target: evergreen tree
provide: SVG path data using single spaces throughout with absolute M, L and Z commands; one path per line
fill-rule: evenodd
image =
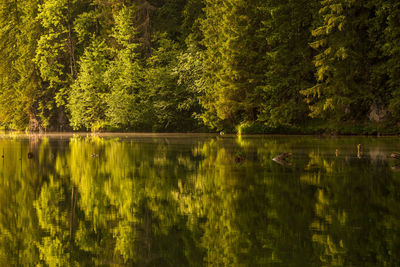
M 327 121 L 326 127 L 334 127 L 356 122 L 368 125 L 396 124 L 400 117 L 399 4 L 396 0 L 310 0 L 263 0 L 123 0 L 106 1 L 102 0 L 0 0 L 0 126 L 16 129 L 48 130 L 61 130 L 70 124 L 74 129 L 151 130 L 158 131 L 203 129 L 199 121 L 211 128 L 232 130 L 241 124 L 259 126 L 263 129 L 303 129 L 305 122 Z
M 310 117 L 316 117 L 329 118 L 335 121 L 349 120 L 352 119 L 364 120 L 370 106 L 372 95 L 372 91 L 370 83 L 370 71 L 371 61 L 369 60 L 368 53 L 371 47 L 369 40 L 368 29 L 368 25 L 370 13 L 365 1 L 345 0 L 323 0 L 319 12 L 321 19 L 319 25 L 311 32 L 316 39 L 310 45 L 319 51 L 315 57 L 314 62 L 316 69 L 317 85 L 301 91 L 306 96 L 310 109 Z
M 203 37 L 200 27 L 200 23 L 203 18 L 204 20 L 205 11 L 204 13 L 205 2 L 202 0 L 188 0 L 184 8 L 183 12 L 182 33 L 188 46 L 196 44 L 198 46 L 200 41 Z
M 257 116 L 257 108 L 260 104 L 260 98 L 255 88 L 262 85 L 263 75 L 265 64 L 260 58 L 259 51 L 266 47 L 265 39 L 256 34 L 263 16 L 259 8 L 261 1 L 254 0 L 250 1 L 237 0 L 219 1 L 206 0 L 205 17 L 201 25 L 204 38 L 202 43 L 206 48 L 206 53 L 204 65 L 206 69 L 206 92 L 201 101 L 206 111 L 204 118 L 205 123 L 215 128 L 231 127 L 243 121 L 254 121 Z
M 123 7 L 115 17 L 115 26 L 113 32 L 113 36 L 118 44 L 116 49 L 114 49 L 114 60 L 112 61 L 105 74 L 105 81 L 110 89 L 110 94 L 106 97 L 107 108 L 106 115 L 110 126 L 114 128 L 129 128 L 132 122 L 136 95 L 141 88 L 143 71 L 138 58 L 137 49 L 139 45 L 135 39 L 136 34 L 136 30 L 133 25 L 134 9 L 132 8 Z
M 297 124 L 303 120 L 307 116 L 308 108 L 300 92 L 303 89 L 310 87 L 314 84 L 313 72 L 314 70 L 312 60 L 313 53 L 309 44 L 311 40 L 311 28 L 316 7 L 319 1 L 300 0 L 296 1 L 281 1 L 271 0 L 264 3 L 260 8 L 265 16 L 262 25 L 257 34 L 265 38 L 267 42 L 267 50 L 262 60 L 266 62 L 265 84 L 259 87 L 262 90 L 263 100 L 261 104 L 259 120 L 272 127 L 281 126 L 292 126 Z
M 385 42 L 382 46 L 382 51 L 387 60 L 385 66 L 384 73 L 389 77 L 388 82 L 388 87 L 392 94 L 392 98 L 390 101 L 389 109 L 393 117 L 398 121 L 400 117 L 400 2 L 393 0 L 389 0 L 385 1 L 378 1 L 380 4 L 380 11 L 385 14 L 386 22 L 384 30 L 384 37 Z
M 80 62 L 80 69 L 78 77 L 72 86 L 69 98 L 68 107 L 71 114 L 70 124 L 75 129 L 83 128 L 96 130 L 104 127 L 106 123 L 106 97 L 109 92 L 109 88 L 104 79 L 104 73 L 106 72 L 109 62 L 107 55 L 107 49 L 103 41 L 94 38 L 91 45 L 85 50 Z
M 2 126 L 19 129 L 23 129 L 28 128 L 30 119 L 34 122 L 36 115 L 36 102 L 40 95 L 40 80 L 37 69 L 33 61 L 36 48 L 36 43 L 40 30 L 38 23 L 35 20 L 37 9 L 38 1 L 16 1 L 2 0 L 0 4 L 0 85 L 1 89 L 0 94 L 0 123 Z

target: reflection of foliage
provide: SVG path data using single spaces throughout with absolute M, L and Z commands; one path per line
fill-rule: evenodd
M 345 266 L 363 263 L 367 266 L 398 266 L 400 261 L 394 252 L 400 248 L 400 210 L 398 206 L 400 186 L 400 178 L 392 174 L 387 162 L 380 156 L 379 146 L 371 142 L 371 149 L 365 151 L 361 159 L 357 158 L 353 139 L 324 139 L 273 137 L 224 137 L 184 140 L 177 138 L 111 139 L 91 136 L 86 138 L 75 137 L 67 141 L 59 139 L 0 140 L 0 152 L 4 146 L 6 156 L 2 165 L 0 160 L 0 265 L 80 265 L 84 266 L 103 265 L 168 266 L 213 265 L 324 266 Z M 270 159 L 282 152 L 292 152 L 291 167 L 280 166 Z M 35 156 L 32 160 L 25 156 L 19 161 L 21 151 L 24 156 L 31 150 Z M 245 159 L 239 163 L 234 160 L 239 154 Z M 342 152 L 335 157 L 335 148 Z
M 38 245 L 41 257 L 49 266 L 67 266 L 70 262 L 70 253 L 68 252 L 69 242 L 69 237 L 67 215 L 65 211 L 59 210 L 62 208 L 64 200 L 64 191 L 59 181 L 55 181 L 51 176 L 49 184 L 44 184 L 42 188 L 41 193 L 35 205 L 37 212 L 39 224 L 42 229 L 49 235 L 42 238 L 41 242 Z
M 171 188 L 176 184 L 177 174 L 184 173 L 185 166 L 175 163 L 178 158 L 184 163 L 188 161 L 182 155 L 170 154 L 166 146 L 161 144 L 147 145 L 123 141 L 94 138 L 81 139 L 75 138 L 70 141 L 70 153 L 71 179 L 77 187 L 80 193 L 79 205 L 85 215 L 86 220 L 96 233 L 101 233 L 101 236 L 107 244 L 111 244 L 115 255 L 120 255 L 122 259 L 114 259 L 125 263 L 150 264 L 159 263 L 165 265 L 181 265 L 180 261 L 187 262 L 183 244 L 185 237 L 173 232 L 182 219 L 177 215 L 175 202 L 171 197 Z M 107 254 L 107 251 L 101 251 L 102 255 Z M 147 149 L 142 149 L 144 145 Z M 86 237 L 91 235 L 81 235 Z M 95 234 L 96 238 L 100 235 Z
M 395 211 L 388 212 L 387 207 L 394 207 L 397 201 L 395 196 L 400 188 L 400 184 L 393 179 L 387 162 L 375 157 L 376 151 L 371 151 L 371 157 L 367 153 L 361 160 L 354 156 L 343 159 L 334 158 L 322 153 L 310 153 L 310 162 L 306 168 L 306 172 L 302 174 L 302 181 L 317 187 L 315 195 L 315 218 L 310 226 L 313 230 L 313 240 L 317 246 L 315 250 L 318 254 L 323 266 L 351 266 L 362 263 L 366 266 L 398 266 L 398 259 L 391 254 L 393 244 L 398 244 L 397 238 L 393 238 L 392 231 L 398 231 L 398 226 L 387 228 L 386 221 L 399 221 Z
M 236 147 L 235 143 L 225 139 L 210 142 L 194 149 L 194 154 L 202 154 L 202 160 L 197 171 L 192 179 L 192 183 L 180 187 L 176 195 L 183 213 L 191 217 L 191 230 L 199 224 L 202 230 L 201 243 L 206 252 L 204 260 L 210 264 L 230 266 L 243 265 L 291 265 L 295 262 L 300 265 L 309 263 L 309 252 L 311 248 L 303 245 L 297 231 L 307 229 L 307 219 L 310 215 L 309 209 L 301 206 L 297 201 L 302 197 L 299 188 L 291 186 L 292 179 L 296 178 L 298 174 L 289 170 L 280 175 L 271 171 L 280 167 L 271 161 L 272 155 L 277 151 L 288 148 L 278 147 L 279 140 L 264 141 L 264 145 L 260 146 L 256 139 L 246 139 L 240 138 L 238 141 L 242 148 Z M 235 164 L 234 157 L 238 150 L 247 157 L 243 164 Z M 296 210 L 299 215 L 292 223 L 290 216 L 294 215 Z M 281 233 L 285 233 L 285 239 L 281 239 Z M 309 202 L 302 202 L 303 205 L 309 205 Z M 262 160 L 262 167 L 257 161 Z
M 29 148 L 27 140 L 15 139 L 0 139 L 0 154 L 5 156 L 0 159 L 0 266 L 27 266 L 33 263 L 39 262 L 39 253 L 35 243 L 39 236 L 39 229 L 37 220 L 35 214 L 35 210 L 32 204 L 40 189 L 41 182 L 42 178 L 39 173 L 40 169 L 36 169 L 35 163 L 28 161 L 27 155 L 28 151 L 34 151 L 37 158 L 36 160 L 42 160 L 43 155 L 48 149 L 46 140 L 41 144 L 36 143 L 35 140 L 31 140 Z M 42 167 L 51 169 L 47 162 L 43 162 Z M 21 155 L 23 155 L 20 161 Z

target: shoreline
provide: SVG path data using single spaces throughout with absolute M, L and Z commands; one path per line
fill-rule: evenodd
M 227 133 L 222 135 L 217 132 L 211 133 L 165 132 L 83 132 L 79 131 L 75 132 L 63 132 L 51 131 L 45 132 L 11 131 L 0 131 L 0 138 L 13 136 L 24 137 L 22 136 L 31 137 L 96 137 L 94 136 L 103 137 L 127 137 L 125 138 L 134 137 L 162 137 L 171 138 L 208 137 L 219 137 L 223 138 L 238 137 L 261 137 L 265 136 L 288 137 L 292 136 L 309 137 L 333 138 L 348 137 L 374 137 L 378 138 L 387 137 L 399 137 L 400 134 L 355 134 L 351 133 L 343 134 L 319 133 L 245 133 L 241 134 L 233 133 Z

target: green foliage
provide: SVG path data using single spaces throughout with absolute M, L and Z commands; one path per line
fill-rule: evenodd
M 35 60 L 36 65 L 40 72 L 40 75 L 44 83 L 43 85 L 44 89 L 40 100 L 38 104 L 39 114 L 43 127 L 47 128 L 53 124 L 62 124 L 61 118 L 65 117 L 64 112 L 66 101 L 71 84 L 76 75 L 76 63 L 75 46 L 76 38 L 73 32 L 73 16 L 79 6 L 76 0 L 45 0 L 39 6 L 39 10 L 36 20 L 40 21 L 42 28 L 40 37 L 37 41 L 37 46 Z M 56 118 L 56 113 L 61 113 L 61 117 Z
M 201 23 L 201 27 L 204 37 L 202 44 L 206 47 L 204 67 L 205 71 L 205 96 L 200 99 L 206 110 L 204 117 L 206 123 L 213 127 L 220 128 L 230 125 L 234 125 L 244 121 L 256 119 L 256 110 L 260 99 L 255 88 L 261 84 L 265 64 L 259 60 L 259 51 L 265 47 L 265 42 L 256 34 L 257 26 L 261 23 L 262 13 L 258 8 L 259 1 L 206 1 L 205 16 Z
M 110 87 L 110 92 L 106 98 L 107 109 L 106 114 L 109 125 L 114 128 L 124 129 L 128 128 L 132 123 L 133 111 L 135 104 L 136 95 L 142 86 L 143 70 L 141 66 L 136 52 L 138 45 L 134 38 L 137 30 L 133 27 L 133 9 L 124 7 L 115 17 L 115 26 L 113 30 L 113 35 L 119 47 L 114 50 L 114 58 L 104 74 L 106 84 Z
M 145 87 L 140 96 L 143 105 L 151 108 L 147 113 L 152 115 L 154 123 L 151 130 L 159 131 L 163 129 L 171 131 L 180 131 L 189 130 L 197 126 L 197 122 L 192 116 L 194 112 L 199 112 L 199 105 L 195 100 L 198 93 L 194 88 L 186 87 L 180 79 L 179 75 L 183 75 L 178 68 L 182 68 L 184 63 L 179 61 L 180 54 L 178 50 L 178 44 L 171 40 L 161 37 L 158 42 L 158 48 L 153 51 L 153 55 L 148 58 L 146 67 L 145 80 L 146 82 Z M 143 117 L 143 122 L 149 119 Z
M 166 34 L 162 34 L 153 42 L 156 47 L 152 51 L 152 55 L 144 60 L 140 60 L 140 41 L 137 37 L 137 32 L 134 25 L 135 17 L 135 6 L 127 7 L 122 6 L 113 18 L 115 23 L 112 29 L 112 42 L 99 41 L 101 37 L 96 38 L 92 45 L 87 48 L 81 60 L 78 77 L 72 88 L 68 106 L 71 113 L 71 124 L 77 129 L 84 127 L 91 130 L 108 129 L 142 130 L 153 131 L 166 131 L 188 130 L 197 124 L 192 117 L 193 112 L 199 109 L 195 99 L 196 92 L 179 84 L 176 69 L 178 65 L 178 56 L 180 52 L 178 43 L 168 39 Z
M 72 88 L 69 99 L 69 104 L 68 106 L 71 113 L 71 125 L 76 129 L 83 127 L 96 130 L 103 127 L 106 122 L 106 105 L 106 95 L 109 91 L 109 88 L 104 80 L 104 73 L 106 72 L 108 64 L 107 54 L 107 50 L 103 42 L 97 39 L 93 39 L 92 43 L 85 51 L 80 63 L 80 71 L 77 79 L 73 85 Z
M 318 54 L 314 57 L 314 62 L 316 69 L 316 75 L 317 83 L 313 86 L 307 89 L 301 91 L 307 98 L 311 112 L 309 116 L 328 118 L 338 121 L 351 119 L 366 120 L 366 114 L 369 110 L 374 93 L 370 81 L 371 69 L 367 68 L 373 63 L 367 55 L 371 46 L 368 34 L 369 18 L 371 12 L 365 3 L 357 1 L 337 0 L 331 1 L 322 1 L 319 13 L 321 16 L 321 23 L 311 32 L 316 40 L 310 44 L 313 48 L 318 50 Z
M 316 6 L 319 1 L 266 1 L 260 8 L 266 15 L 262 22 L 262 26 L 257 33 L 261 37 L 266 39 L 266 49 L 264 58 L 266 67 L 264 84 L 258 89 L 262 91 L 263 99 L 261 103 L 260 114 L 257 120 L 263 122 L 268 126 L 276 128 L 280 126 L 289 127 L 296 125 L 307 117 L 308 110 L 307 106 L 300 93 L 300 91 L 314 84 L 312 58 L 313 54 L 308 44 L 311 40 L 311 27 L 313 23 L 313 15 L 316 11 Z
M 399 25 L 400 17 L 400 12 L 399 10 L 400 6 L 398 1 L 383 1 L 380 7 L 387 20 L 386 28 L 384 30 L 385 42 L 382 46 L 382 51 L 385 56 L 387 60 L 385 67 L 385 74 L 389 76 L 388 82 L 388 86 L 391 92 L 393 97 L 390 101 L 389 109 L 397 121 L 400 117 L 400 112 L 399 114 L 400 106 L 400 60 L 400 23 Z
M 28 128 L 29 119 L 35 116 L 35 106 L 40 96 L 40 82 L 37 69 L 33 61 L 37 44 L 36 42 L 40 32 L 39 24 L 35 19 L 37 15 L 37 9 L 38 1 L 5 1 L 0 1 L 0 96 L 0 124 L 4 127 L 23 129 Z
M 123 1 L 88 0 L 0 0 L 0 126 L 5 128 L 39 130 L 72 130 L 155 131 L 202 131 L 219 130 L 232 131 L 240 125 L 263 125 L 260 131 L 275 132 L 310 131 L 303 125 L 325 120 L 339 129 L 349 124 L 376 125 L 376 131 L 388 124 L 397 124 L 400 117 L 400 51 L 399 3 L 395 0 L 309 0 L 247 0 L 145 0 Z

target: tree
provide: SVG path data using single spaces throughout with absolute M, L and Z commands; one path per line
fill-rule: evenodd
M 318 1 L 273 1 L 266 1 L 260 8 L 265 15 L 265 19 L 262 22 L 262 27 L 256 32 L 259 36 L 265 38 L 267 47 L 264 58 L 266 67 L 264 85 L 261 85 L 259 89 L 263 97 L 260 108 L 260 113 L 258 120 L 271 127 L 283 126 L 290 127 L 294 126 L 301 122 L 307 116 L 308 108 L 300 91 L 313 85 L 315 81 L 313 75 L 314 69 L 312 61 L 313 53 L 309 43 L 311 40 L 311 28 Z
M 109 92 L 109 88 L 104 79 L 104 73 L 106 72 L 109 62 L 107 55 L 107 49 L 103 41 L 94 38 L 91 45 L 87 47 L 81 59 L 79 75 L 73 85 L 69 97 L 68 108 L 71 114 L 70 122 L 74 129 L 78 129 L 82 127 L 95 130 L 104 128 L 106 124 L 106 97 Z
M 179 63 L 178 58 L 180 53 L 178 44 L 162 35 L 158 39 L 158 48 L 153 50 L 152 56 L 147 59 L 145 78 L 146 82 L 145 87 L 139 96 L 142 102 L 143 107 L 148 107 L 148 114 L 153 117 L 153 124 L 151 130 L 160 131 L 172 131 L 189 130 L 198 128 L 198 121 L 193 116 L 195 112 L 199 112 L 199 106 L 194 99 L 198 93 L 185 86 L 185 84 L 179 82 L 179 75 L 178 71 L 179 67 Z M 142 117 L 144 122 L 149 118 Z
M 130 7 L 124 7 L 114 16 L 115 24 L 113 31 L 113 36 L 118 46 L 113 49 L 113 54 L 114 60 L 110 62 L 110 65 L 106 71 L 105 76 L 105 81 L 110 88 L 110 92 L 106 98 L 107 108 L 106 114 L 109 125 L 113 128 L 122 128 L 129 129 L 133 122 L 134 118 L 134 113 L 137 103 L 137 95 L 142 87 L 143 69 L 139 61 L 137 50 L 138 50 L 139 44 L 135 38 L 137 33 L 133 24 L 134 12 L 134 6 Z
M 37 20 L 42 24 L 42 31 L 38 43 L 36 53 L 35 62 L 40 70 L 40 74 L 44 82 L 43 87 L 44 87 L 39 104 L 41 123 L 44 128 L 55 125 L 66 126 L 65 107 L 70 86 L 77 73 L 76 40 L 76 35 L 73 30 L 74 28 L 73 21 L 78 12 L 83 10 L 82 6 L 86 1 L 80 2 L 76 0 L 46 0 L 40 5 Z
M 0 96 L 0 123 L 3 127 L 7 127 L 19 129 L 25 129 L 29 127 L 30 120 L 33 124 L 36 119 L 37 103 L 41 86 L 38 71 L 33 61 L 37 44 L 36 43 L 40 30 L 38 22 L 35 19 L 37 12 L 38 1 L 12 1 L 4 0 L 0 2 L 0 59 L 0 85 L 1 89 Z
M 203 117 L 205 123 L 215 128 L 231 127 L 243 121 L 254 121 L 257 117 L 257 109 L 260 103 L 260 97 L 255 89 L 262 84 L 265 67 L 264 62 L 259 60 L 260 53 L 266 46 L 265 39 L 256 34 L 263 15 L 259 8 L 261 1 L 254 0 L 249 2 L 241 0 L 217 1 L 206 0 L 205 17 L 200 24 L 204 37 L 202 43 L 206 48 L 204 68 L 206 68 L 205 96 L 200 99 L 206 111 Z
M 379 10 L 384 16 L 386 20 L 384 25 L 386 26 L 383 31 L 385 38 L 384 37 L 385 42 L 381 47 L 381 51 L 382 51 L 387 60 L 385 65 L 384 74 L 388 76 L 388 88 L 391 93 L 392 91 L 392 97 L 390 101 L 389 110 L 396 121 L 400 116 L 399 110 L 400 106 L 400 33 L 400 10 L 399 12 L 400 4 L 398 1 L 389 1 L 378 1 L 379 5 Z
M 319 13 L 321 17 L 319 25 L 312 31 L 313 36 L 317 39 L 310 45 L 319 51 L 314 60 L 316 71 L 317 85 L 301 91 L 306 96 L 310 109 L 310 116 L 314 118 L 317 117 L 328 118 L 336 121 L 340 121 L 353 119 L 360 120 L 365 120 L 365 115 L 369 110 L 373 91 L 370 84 L 370 70 L 371 62 L 367 54 L 371 48 L 368 33 L 368 26 L 370 11 L 364 2 L 349 0 L 326 0 L 321 2 Z

